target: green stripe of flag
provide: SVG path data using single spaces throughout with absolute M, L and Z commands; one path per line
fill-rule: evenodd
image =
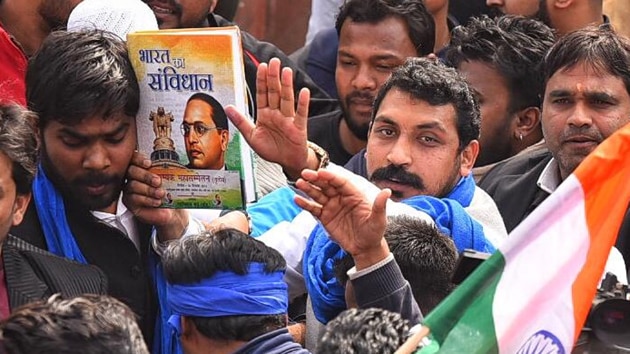
M 485 261 L 452 293 L 433 310 L 424 320 L 424 325 L 428 326 L 431 332 L 431 338 L 439 344 L 439 353 L 498 353 L 498 347 L 492 311 L 495 292 L 505 266 L 505 260 L 502 254 L 498 251 Z

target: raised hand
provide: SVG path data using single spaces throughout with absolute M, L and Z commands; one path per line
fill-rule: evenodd
M 306 170 L 302 171 L 302 178 L 296 183 L 296 187 L 308 195 L 312 199 L 296 196 L 295 200 L 298 205 L 318 218 L 334 241 L 354 258 L 357 269 L 365 268 L 380 261 L 389 255 L 389 249 L 384 238 L 384 233 L 387 221 L 386 214 L 386 203 L 391 193 L 390 189 L 381 190 L 373 202 L 367 199 L 360 190 L 344 177 L 333 172 L 323 169 L 318 171 Z
M 308 166 L 309 152 L 307 146 L 307 121 L 310 92 L 305 88 L 300 91 L 296 110 L 293 86 L 293 74 L 290 68 L 281 68 L 280 59 L 274 58 L 267 64 L 263 63 L 258 66 L 256 88 L 257 110 L 255 124 L 233 106 L 226 107 L 226 113 L 228 117 L 237 128 L 254 151 L 264 159 L 280 164 L 289 176 L 298 176 L 301 171 Z
M 130 165 L 127 171 L 127 182 L 124 189 L 123 196 L 123 202 L 132 213 L 141 221 L 156 227 L 158 239 L 163 242 L 167 240 L 177 238 L 183 234 L 188 222 L 188 214 L 186 210 L 180 209 L 173 209 L 159 208 L 163 199 L 166 195 L 166 191 L 161 187 L 162 183 L 161 178 L 157 175 L 150 172 L 151 161 L 143 154 L 135 151 Z

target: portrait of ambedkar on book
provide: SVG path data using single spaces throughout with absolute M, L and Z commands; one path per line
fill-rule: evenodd
M 186 151 L 189 163 L 187 167 L 193 169 L 200 169 L 221 170 L 225 169 L 225 155 L 230 137 L 227 117 L 221 104 L 213 97 L 205 93 L 195 93 L 188 100 L 186 105 L 182 122 L 180 128 L 184 139 Z

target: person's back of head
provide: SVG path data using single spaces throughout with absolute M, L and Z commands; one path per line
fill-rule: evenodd
M 420 219 L 402 215 L 390 217 L 385 232 L 385 238 L 396 261 L 399 266 L 404 277 L 410 284 L 415 299 L 424 314 L 428 313 L 452 291 L 454 287 L 450 280 L 456 265 L 458 254 L 453 240 L 439 231 L 435 226 L 431 225 Z
M 454 286 L 451 281 L 451 277 L 456 267 L 458 252 L 452 239 L 442 233 L 433 225 L 429 224 L 423 220 L 406 215 L 389 216 L 385 232 L 385 237 L 391 252 L 403 275 L 410 285 L 415 299 L 423 313 L 428 313 L 452 291 Z M 354 266 L 354 262 L 350 254 L 336 260 L 333 268 L 337 281 L 341 284 L 348 284 L 348 270 Z M 353 293 L 346 291 L 346 302 L 349 307 L 354 306 Z
M 184 238 L 171 243 L 162 256 L 162 262 L 165 276 L 168 283 L 167 290 L 169 305 L 174 314 L 169 321 L 178 331 L 184 332 L 192 330 L 210 340 L 226 343 L 235 342 L 247 342 L 256 337 L 272 331 L 286 327 L 286 315 L 288 304 L 287 286 L 283 279 L 286 263 L 280 253 L 240 231 L 228 228 Z M 182 344 L 186 350 L 187 346 L 182 335 Z
M 369 308 L 367 309 L 351 309 L 344 311 L 326 325 L 325 331 L 317 347 L 317 352 L 324 354 L 340 353 L 349 354 L 378 354 L 393 353 L 404 343 L 409 331 L 409 324 L 400 314 L 377 308 Z
M 84 353 L 97 354 L 119 353 L 138 354 L 149 353 L 132 311 L 121 302 L 111 297 L 103 295 L 89 295 L 68 299 L 63 299 L 57 294 L 46 300 L 29 304 L 15 310 L 10 317 L 0 323 L 2 343 L 7 354 L 43 354 L 47 353 L 74 354 Z
M 113 34 L 99 30 L 71 32 L 61 31 L 54 32 L 45 40 L 41 48 L 29 62 L 26 77 L 28 107 L 40 116 L 40 130 L 52 120 L 67 124 L 77 124 L 84 119 L 99 116 L 105 120 L 119 113 L 134 118 L 139 108 L 139 87 L 124 42 Z
M 477 164 L 481 166 L 499 161 L 514 155 L 526 147 L 539 141 L 542 137 L 540 125 L 540 108 L 542 103 L 543 79 L 542 64 L 544 57 L 555 41 L 553 30 L 542 23 L 533 19 L 516 16 L 505 16 L 494 18 L 484 17 L 471 19 L 468 25 L 455 28 L 452 33 L 451 44 L 446 50 L 445 59 L 448 64 L 454 67 L 464 75 L 478 95 L 482 117 L 481 151 Z M 492 70 L 492 75 L 488 74 L 487 70 Z
M 341 34 L 341 29 L 344 23 L 349 20 L 355 23 L 377 23 L 391 17 L 396 17 L 404 20 L 408 28 L 409 36 L 417 52 L 418 56 L 424 56 L 433 52 L 435 40 L 435 24 L 433 18 L 426 8 L 421 0 L 348 0 L 341 8 L 336 21 L 337 34 Z

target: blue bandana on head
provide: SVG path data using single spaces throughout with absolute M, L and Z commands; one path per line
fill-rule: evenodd
M 192 284 L 166 284 L 166 294 L 168 305 L 172 313 L 168 322 L 174 329 L 173 336 L 178 336 L 181 331 L 180 325 L 182 316 L 209 317 L 263 315 L 271 315 L 286 314 L 288 306 L 288 297 L 287 284 L 283 279 L 285 270 L 266 273 L 264 263 L 250 263 L 247 270 L 247 274 L 242 275 L 226 271 L 217 272 L 211 277 Z
M 431 216 L 439 230 L 452 238 L 458 250 L 471 249 L 492 253 L 496 248 L 485 238 L 482 226 L 467 213 L 464 208 L 469 206 L 472 201 L 476 189 L 472 174 L 461 179 L 450 193 L 444 198 L 438 198 L 427 196 L 416 196 L 401 201 Z M 335 260 L 343 257 L 346 253 L 337 244 L 330 240 L 326 231 L 320 222 L 310 235 L 304 255 L 303 271 L 307 290 L 312 303 L 314 313 L 318 321 L 325 324 L 346 308 L 343 286 L 338 283 L 334 275 L 333 266 Z

